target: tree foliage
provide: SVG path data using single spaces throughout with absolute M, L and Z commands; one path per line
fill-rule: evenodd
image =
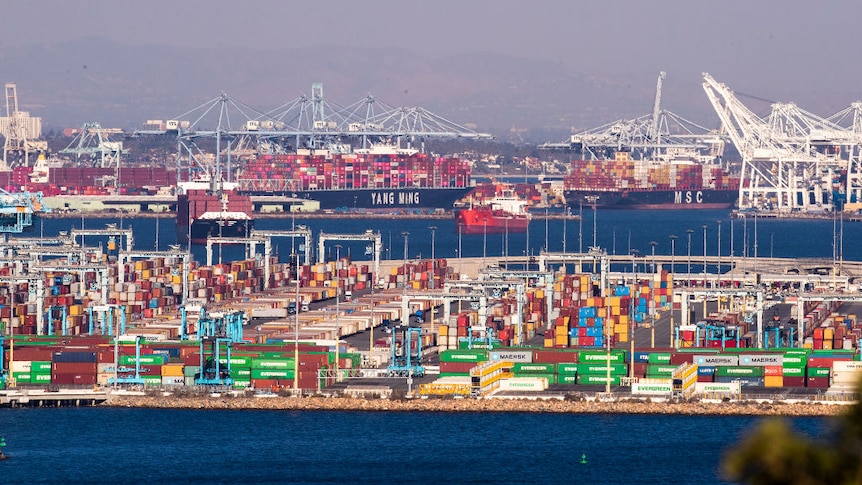
M 727 480 L 755 485 L 776 485 L 780 484 L 803 485 L 841 485 L 862 484 L 862 404 L 857 402 L 838 418 L 834 430 L 827 439 L 816 441 L 793 431 L 786 420 L 776 418 L 765 421 L 724 458 L 723 471 Z

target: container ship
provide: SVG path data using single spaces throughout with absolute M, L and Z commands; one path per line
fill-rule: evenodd
M 451 209 L 456 202 L 472 190 L 470 164 L 456 157 L 435 157 L 412 150 L 394 149 L 383 147 L 346 154 L 333 153 L 325 150 L 299 150 L 296 154 L 262 155 L 249 161 L 237 179 L 240 193 L 255 195 L 282 195 L 318 201 L 321 209 L 351 210 L 356 209 Z
M 177 178 L 177 170 L 159 166 L 144 167 L 140 166 L 128 166 L 116 168 L 108 167 L 64 166 L 59 162 L 48 160 L 41 154 L 32 167 L 20 166 L 9 172 L 0 172 L 0 185 L 10 191 L 17 191 L 22 188 L 31 192 L 41 192 L 46 196 L 73 195 L 152 195 L 162 187 L 175 185 Z
M 461 234 L 468 234 L 523 233 L 527 231 L 531 216 L 527 209 L 527 202 L 516 195 L 513 189 L 499 188 L 493 197 L 478 200 L 474 202 L 471 200 L 466 207 L 455 209 L 455 220 Z
M 700 163 L 687 159 L 667 161 L 631 160 L 626 152 L 618 152 L 613 160 L 590 161 L 578 160 L 572 162 L 571 172 L 564 180 L 564 196 L 569 207 L 577 207 L 581 204 L 605 208 L 628 209 L 723 209 L 733 207 L 737 202 L 740 180 L 736 177 L 731 177 L 723 168 L 706 166 Z
M 178 242 L 182 244 L 205 244 L 208 237 L 212 236 L 223 237 L 247 237 L 253 226 L 253 206 L 249 196 L 238 193 L 234 184 L 222 183 L 220 187 L 215 188 L 208 182 L 185 182 L 178 185 L 176 229 Z

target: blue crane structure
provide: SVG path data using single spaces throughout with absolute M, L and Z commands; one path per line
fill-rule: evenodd
M 135 336 L 135 364 L 134 368 L 120 366 L 117 347 L 119 336 L 118 334 L 115 338 L 115 377 L 108 380 L 109 384 L 119 384 L 142 385 L 146 384 L 141 376 L 141 365 L 140 361 L 141 355 L 141 346 L 142 336 Z
M 40 192 L 33 193 L 29 192 L 24 192 L 12 193 L 0 188 L 0 233 L 21 233 L 26 228 L 33 225 L 33 214 L 50 212 L 50 208 L 44 205 L 42 201 L 43 194 Z
M 0 334 L 0 389 L 5 389 L 6 387 L 7 371 L 3 368 L 4 356 L 4 346 L 5 338 Z
M 421 339 L 422 329 L 419 327 L 413 327 L 403 324 L 387 329 L 391 333 L 390 348 L 390 363 L 387 369 L 390 375 L 397 376 L 423 376 L 425 372 L 425 368 L 422 364 L 422 346 Z
M 202 308 L 197 324 L 197 335 L 200 342 L 200 374 L 195 380 L 196 385 L 210 385 L 233 386 L 233 379 L 231 375 L 231 354 L 232 344 L 242 342 L 244 312 L 233 312 L 222 314 L 208 315 L 206 309 Z M 225 368 L 221 364 L 221 346 L 225 347 L 226 359 Z

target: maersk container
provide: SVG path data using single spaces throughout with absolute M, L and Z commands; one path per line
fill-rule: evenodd
M 516 362 L 513 366 L 513 371 L 516 375 L 521 374 L 538 373 L 551 374 L 555 373 L 555 366 L 551 363 L 530 363 Z
M 716 372 L 716 377 L 762 377 L 764 374 L 763 367 L 740 367 L 742 366 L 734 367 L 723 366 L 721 367 L 717 367 Z
M 488 360 L 488 352 L 485 350 L 473 350 L 452 349 L 441 352 L 439 358 L 441 362 L 483 362 Z
M 532 363 L 533 359 L 533 351 L 509 350 L 494 350 L 489 352 L 489 361 L 508 361 L 518 363 Z
M 609 366 L 605 363 L 584 363 L 580 364 L 577 364 L 577 375 L 585 374 L 606 375 L 608 372 L 608 367 L 610 367 L 610 375 L 626 375 L 628 371 L 628 366 L 624 363 L 611 363 Z
M 692 362 L 700 366 L 702 365 L 707 366 L 735 366 L 739 365 L 739 355 L 725 355 L 706 354 L 702 355 L 695 355 Z

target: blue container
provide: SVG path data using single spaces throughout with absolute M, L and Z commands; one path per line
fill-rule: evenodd
M 51 360 L 55 363 L 97 363 L 97 356 L 95 352 L 55 352 Z
M 649 363 L 649 353 L 647 352 L 635 352 L 634 355 L 634 362 L 637 363 Z
M 713 366 L 698 366 L 698 375 L 701 376 L 713 376 L 715 373 L 715 367 Z

